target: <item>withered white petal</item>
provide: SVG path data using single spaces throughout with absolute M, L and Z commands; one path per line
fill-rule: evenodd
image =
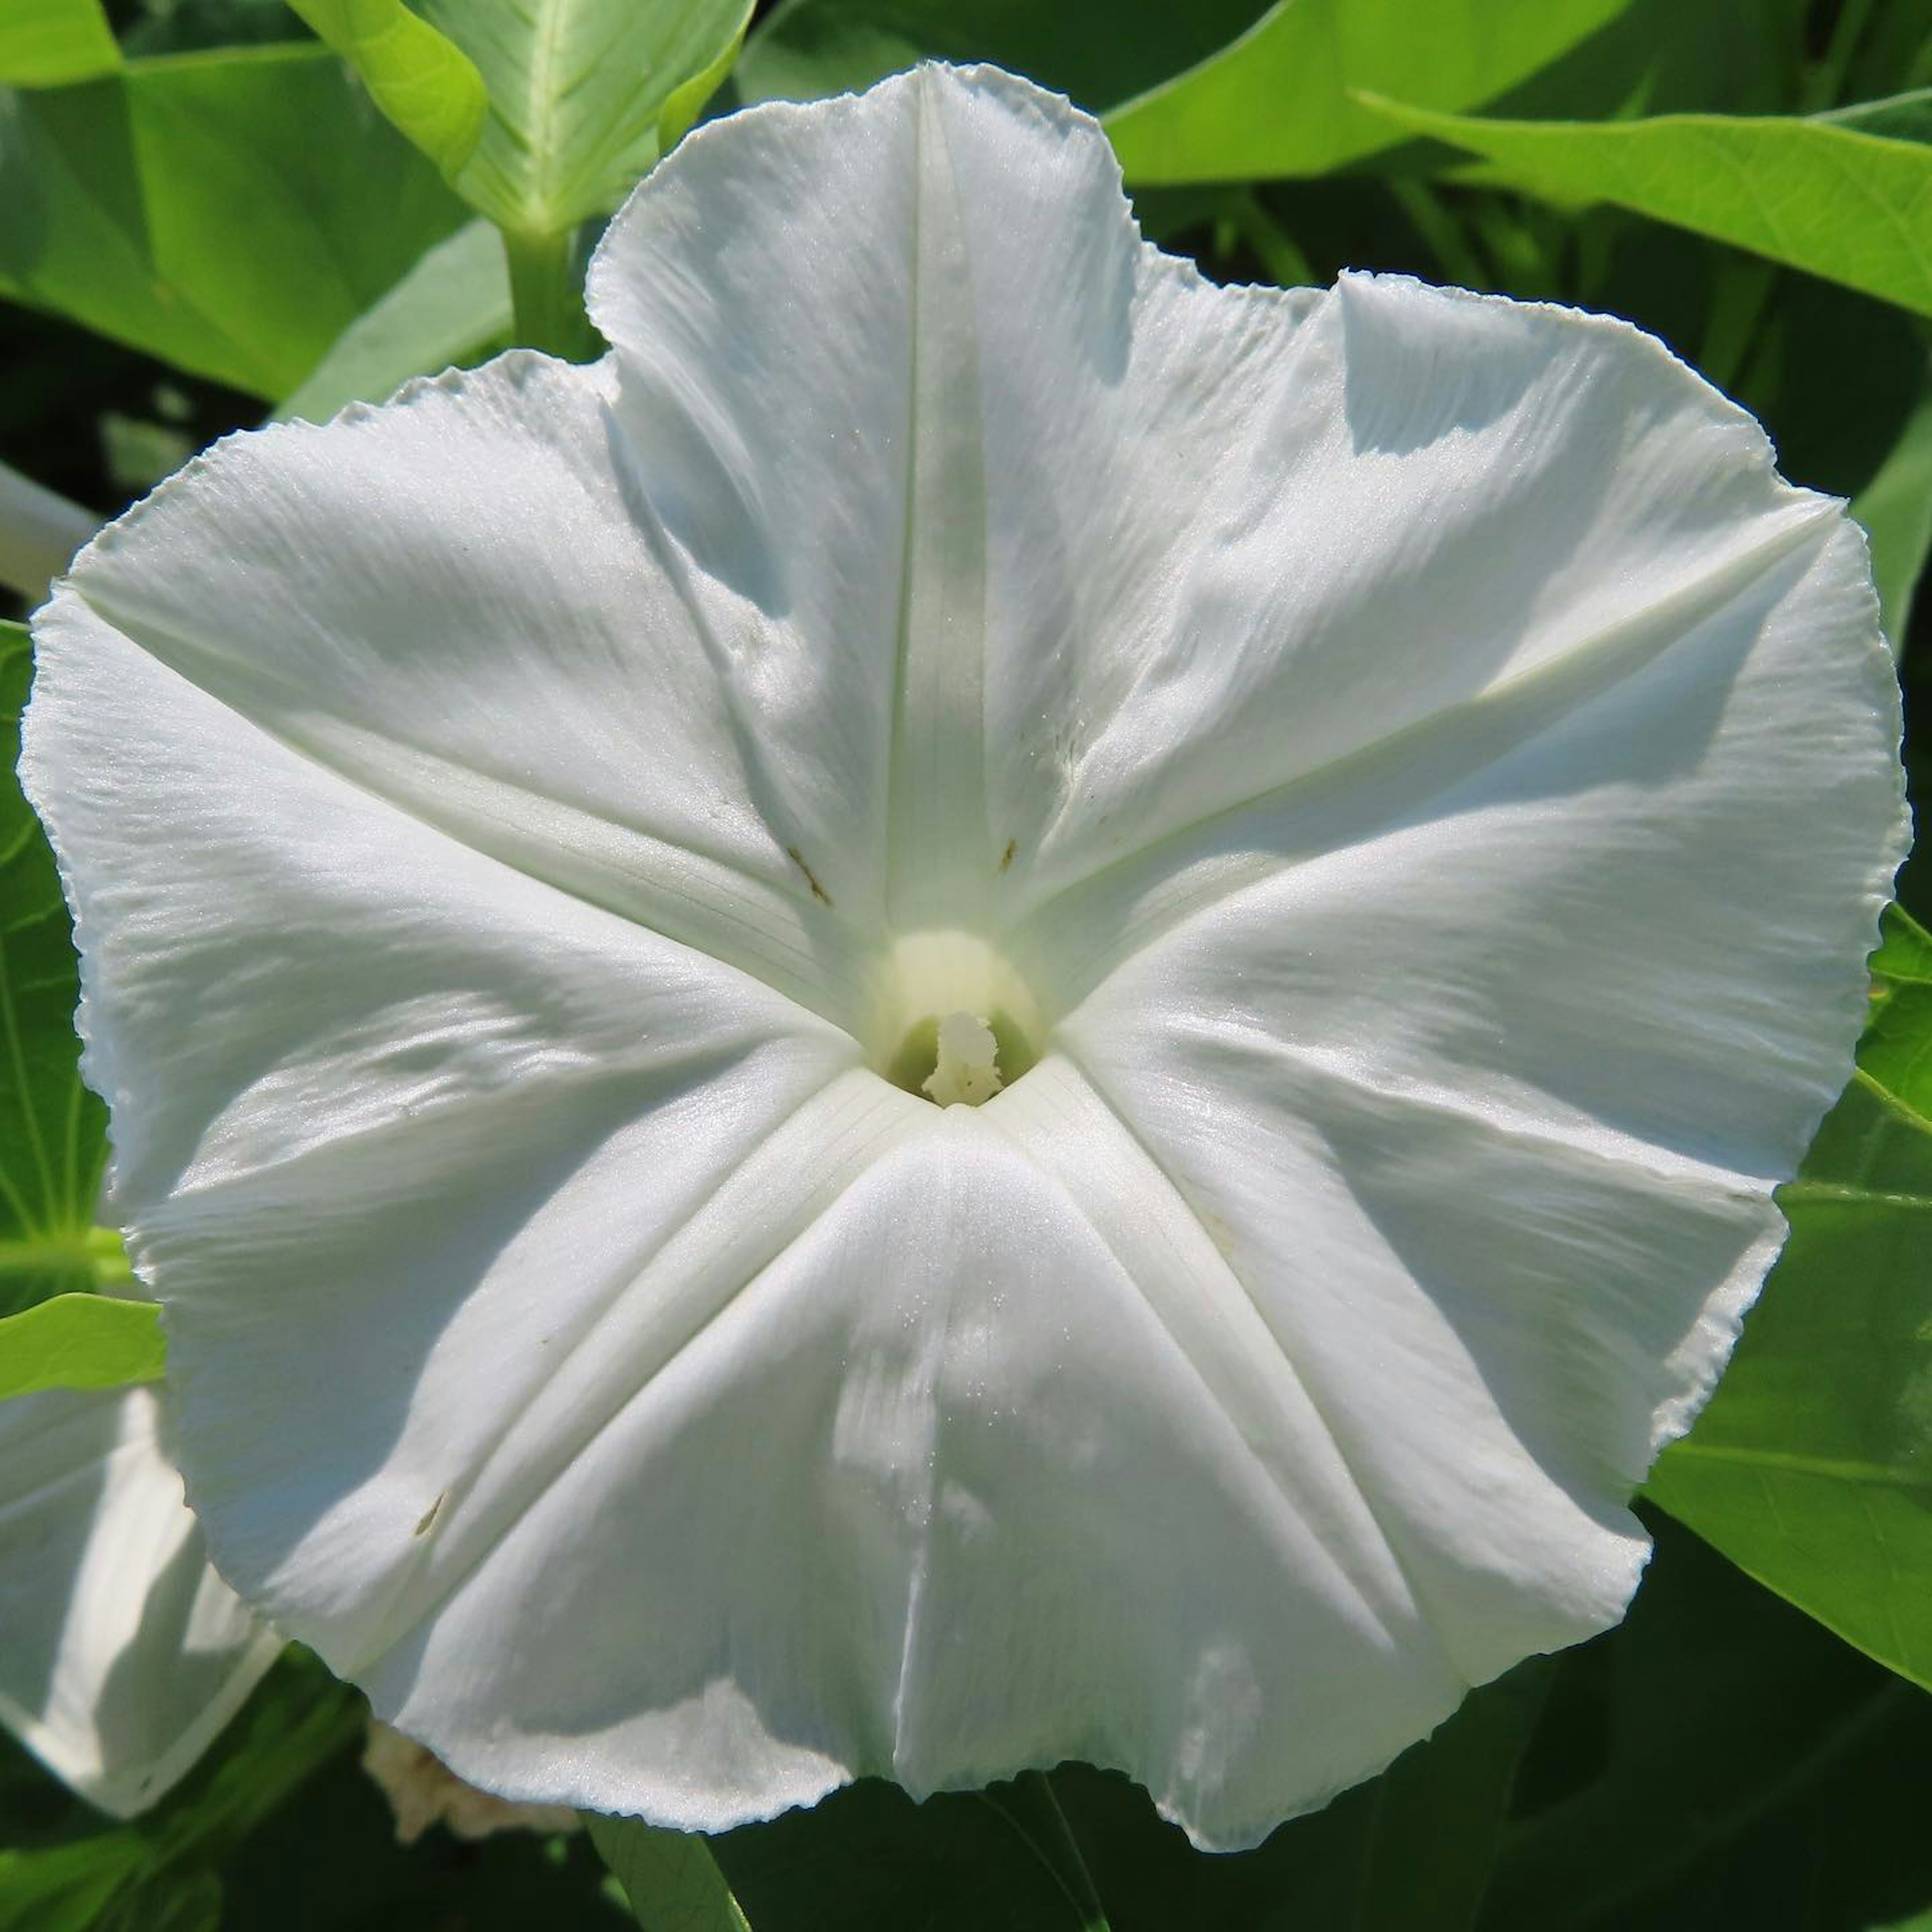
M 230 442 L 99 538 L 42 618 L 27 767 L 79 914 L 90 1072 L 114 1106 L 118 1210 L 170 1318 L 186 1465 L 224 1571 L 468 1780 L 506 1795 L 716 1828 L 881 1772 L 922 1792 L 1077 1756 L 1130 1770 L 1202 1844 L 1238 1846 L 1375 1769 L 1508 1663 L 1613 1622 L 1646 1553 L 1628 1496 L 1710 1385 L 1782 1232 L 1771 1198 L 1850 1066 L 1867 950 L 1904 839 L 1897 697 L 1858 538 L 1837 505 L 1780 483 L 1762 433 L 1652 340 L 1619 322 L 1358 277 L 1328 292 L 1222 291 L 1140 242 L 1102 136 L 1065 104 L 1000 74 L 927 68 L 854 100 L 757 110 L 694 135 L 612 224 L 590 278 L 610 356 L 585 370 L 520 355 L 339 418 Z
M 183 1499 L 182 1479 L 160 1439 L 159 1400 L 152 1390 L 48 1390 L 0 1403 L 0 1720 L 78 1792 L 115 1816 L 133 1816 L 163 1796 L 196 1762 L 274 1660 L 283 1646 L 211 1569 L 198 1524 Z

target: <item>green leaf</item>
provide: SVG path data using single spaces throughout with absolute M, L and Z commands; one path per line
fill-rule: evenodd
M 1817 121 L 1876 136 L 1932 143 L 1932 88 L 1923 88 L 1883 98 L 1861 103 L 1812 117 Z
M 750 1932 L 748 1924 L 732 1894 L 704 1836 L 654 1827 L 638 1819 L 585 1814 L 585 1822 L 594 1844 L 626 1894 L 638 1924 L 653 1932 Z
M 1720 384 L 1765 425 L 1778 452 L 1780 470 L 1796 482 L 1850 500 L 1852 513 L 1869 537 L 1885 631 L 1896 650 L 1904 646 L 1914 589 L 1932 538 L 1932 342 L 1925 325 L 1898 308 L 1816 278 L 1780 273 L 1760 259 L 1710 249 L 1682 232 L 1646 223 L 1637 231 L 1647 248 L 1675 256 L 1694 303 L 1700 280 L 1725 286 L 1735 279 L 1761 274 L 1771 283 L 1760 308 L 1740 318 L 1732 337 L 1742 351 L 1732 380 Z M 1674 333 L 1706 374 L 1720 379 L 1712 363 L 1722 357 L 1708 302 L 1700 328 L 1694 308 L 1688 320 L 1645 316 L 1628 284 L 1601 289 L 1590 300 L 1672 339 Z M 1628 218 L 1606 209 L 1602 217 L 1619 224 Z
M 430 166 L 378 116 L 359 86 L 326 49 L 314 43 L 131 62 L 118 76 L 79 86 L 28 93 L 0 90 L 0 290 L 186 369 L 267 398 L 296 389 L 346 327 L 398 281 L 430 245 L 461 225 L 464 208 Z
M 1490 106 L 1491 112 L 1512 119 L 1610 119 L 1676 112 L 1777 112 L 1788 108 L 1794 98 L 1807 0 L 1701 0 L 1692 7 L 1679 0 L 1632 0 L 1616 19 Z
M 221 1932 L 224 1895 L 218 1874 L 207 1866 L 197 1866 L 166 1874 L 154 1883 L 136 1886 L 116 1899 L 97 1922 L 93 1932 Z
M 1846 72 L 1840 99 L 1854 100 L 1871 98 L 1902 89 L 1923 88 L 1932 84 L 1932 6 L 1925 0 L 1880 0 L 1868 10 L 1866 31 L 1861 35 Z
M 93 1287 L 97 1278 L 89 1239 L 106 1154 L 104 1108 L 80 1081 L 73 1018 L 79 995 L 78 966 L 52 854 L 16 778 L 21 716 L 32 676 L 30 647 L 22 627 L 0 623 L 0 748 L 6 776 L 0 784 L 0 1316 L 58 1294 Z
M 1665 1450 L 1646 1492 L 1745 1570 L 1891 1669 L 1932 1688 L 1932 939 L 1894 908 L 1874 964 L 1874 1004 L 1852 1082 L 1820 1132 L 1798 1178 L 1780 1193 L 1791 1236 L 1716 1394 L 1689 1436 Z
M 1046 1774 L 1029 1770 L 1013 1780 L 995 1784 L 982 1794 L 984 1801 L 1003 1816 L 1058 1887 L 1078 1932 L 1112 1932 L 1084 1857 Z
M 347 328 L 304 382 L 278 406 L 274 416 L 322 422 L 352 401 L 380 402 L 411 377 L 472 362 L 508 337 L 511 325 L 510 290 L 501 238 L 490 224 L 477 219 L 429 250 L 408 274 Z
M 1282 1824 L 1256 1850 L 1238 1853 L 1201 1853 L 1156 1814 L 1145 1792 L 1118 1775 L 1067 1764 L 1054 1772 L 1052 1784 L 1116 1932 L 1172 1928 L 1254 1928 L 1266 1932 L 1466 1932 L 1478 1921 L 1522 1756 L 1537 1724 L 1552 1666 L 1535 1658 L 1470 1694 L 1458 1712 L 1379 1776 L 1342 1794 L 1320 1810 Z M 867 1910 L 814 1919 L 751 1907 L 758 1932 L 790 1932 L 792 1925 L 838 1924 L 857 1932 L 915 1923 L 912 1840 L 868 1846 L 872 1861 L 899 1873 L 902 1893 L 898 1911 Z M 985 1911 L 962 1926 L 1004 1922 Z M 936 1812 L 945 1801 L 933 1800 L 914 1816 Z
M 71 1292 L 60 1294 L 0 1321 L 0 1401 L 52 1388 L 99 1389 L 158 1380 L 166 1373 L 166 1346 L 155 1303 Z
M 1268 0 L 1196 0 L 1185 6 L 1166 0 L 1060 0 L 1049 6 L 1033 0 L 784 0 L 750 34 L 734 80 L 741 100 L 811 99 L 860 88 L 927 58 L 998 64 L 1064 92 L 1094 112 L 1135 97 L 1206 58 L 1251 27 Z
M 1082 1920 L 1059 1877 L 993 1793 L 944 1793 L 916 1803 L 897 1787 L 868 1778 L 834 1792 L 808 1811 L 794 1811 L 720 1835 L 710 1844 L 741 1909 L 758 1932 L 1082 1932 Z
M 1551 1672 L 1547 1660 L 1536 1658 L 1470 1695 L 1459 1710 L 1423 1745 L 1412 1748 L 1376 1781 L 1360 1857 L 1362 1873 L 1352 1932 L 1467 1932 L 1478 1923 L 1522 1756 L 1543 1708 Z
M 1629 1616 L 1619 1628 L 1559 1658 L 1541 1725 L 1525 1758 L 1484 1910 L 1483 1932 L 1861 1932 L 1932 1897 L 1932 1837 L 1922 1830 L 1932 1754 L 1932 1702 L 1756 1585 L 1676 1523 L 1656 1522 L 1656 1550 Z
M 736 31 L 707 67 L 672 90 L 658 113 L 656 142 L 660 155 L 668 154 L 700 118 L 710 103 L 734 70 L 740 57 L 754 6 L 747 6 Z
M 1921 314 L 1932 314 L 1932 148 L 1917 141 L 1882 137 L 1822 119 L 1682 115 L 1621 123 L 1522 122 L 1460 117 L 1364 94 L 1361 102 L 1391 127 L 1432 136 L 1486 158 L 1532 192 L 1561 202 L 1608 202 L 1880 297 Z
M 136 1882 L 145 1858 L 145 1848 L 133 1832 L 116 1832 L 67 1844 L 29 1850 L 11 1848 L 0 1850 L 0 1924 L 33 1928 L 33 1932 L 93 1932 L 116 1894 Z
M 245 1843 L 221 1862 L 227 1932 L 635 1932 L 635 1922 L 586 1833 L 560 1835 L 522 1830 L 497 1832 L 482 1841 L 464 1840 L 448 1829 L 432 1829 L 406 1846 L 398 1843 L 394 1818 L 351 1750 L 339 1753 L 299 1796 L 250 1832 Z
M 488 98 L 482 76 L 474 64 L 450 40 L 396 0 L 289 0 L 291 6 L 362 77 L 378 109 L 412 143 L 433 160 L 446 177 L 454 178 L 476 146 L 488 110 Z
M 235 1850 L 323 1766 L 340 1757 L 364 1730 L 364 1708 L 358 1694 L 334 1680 L 311 1656 L 293 1648 L 284 1654 L 200 1765 L 159 1804 L 130 1822 L 98 1829 L 98 1816 L 76 1804 L 82 1830 L 64 1820 L 49 1832 L 24 1829 L 18 1814 L 10 1811 L 5 1845 L 0 1848 L 0 1926 L 34 1932 L 143 1932 L 206 1923 L 209 1868 L 224 1868 Z M 286 1910 L 272 1922 L 279 1926 L 295 1924 L 297 1914 Z M 424 1912 L 408 1922 L 418 1924 L 443 1922 Z
M 1873 572 L 1880 602 L 1885 633 L 1896 651 L 1902 651 L 1908 633 L 1915 593 L 1932 548 L 1932 380 L 1928 380 L 1882 465 L 1850 503 L 1851 513 L 1866 531 L 1871 546 Z
M 8 0 L 0 16 L 0 83 L 31 86 L 60 86 L 112 71 L 120 64 L 121 53 L 100 0 Z
M 123 28 L 121 38 L 127 58 L 182 54 L 280 44 L 310 44 L 310 32 L 284 0 L 136 0 L 138 10 Z
M 616 206 L 660 156 L 659 120 L 680 89 L 715 69 L 742 34 L 752 10 L 750 0 L 422 0 L 422 12 L 473 61 L 488 86 L 490 110 L 475 152 L 456 180 L 460 193 L 507 231 L 524 236 L 553 236 Z
M 1396 143 L 1397 132 L 1352 98 L 1352 89 L 1372 89 L 1442 108 L 1460 109 L 1486 101 L 1524 80 L 1615 18 L 1628 0 L 1436 0 L 1422 8 L 1408 0 L 1279 0 L 1244 36 L 1202 64 L 1112 111 L 1105 120 L 1129 179 L 1146 184 L 1321 174 Z
M 1921 988 L 1932 986 L 1932 935 L 1898 907 L 1888 908 L 1881 926 L 1881 941 L 1870 963 L 1880 1012 L 1890 1010 L 1893 994 L 1910 989 L 1916 998 Z
M 1376 1779 L 1279 1829 L 1255 1852 L 1202 1854 L 1155 1813 L 1146 1792 L 1118 1774 L 1072 1763 L 972 1793 L 942 1794 L 916 1804 L 896 1788 L 868 1778 L 833 1794 L 812 1810 L 737 1828 L 712 1841 L 718 1862 L 757 1932 L 1082 1932 L 1082 1928 L 1315 1928 L 1317 1932 L 1465 1932 L 1477 1922 L 1522 1754 L 1537 1722 L 1551 1666 L 1538 1658 L 1473 1693 L 1454 1717 Z

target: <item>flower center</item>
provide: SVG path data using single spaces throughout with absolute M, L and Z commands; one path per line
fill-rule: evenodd
M 1025 983 L 1004 957 L 970 933 L 951 929 L 921 932 L 898 939 L 886 956 L 878 980 L 872 1055 L 876 1070 L 894 1084 L 940 1105 L 980 1104 L 1019 1078 L 1034 1064 L 1043 1029 L 1038 1007 Z

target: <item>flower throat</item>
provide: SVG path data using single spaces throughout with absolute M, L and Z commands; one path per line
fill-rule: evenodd
M 892 946 L 880 976 L 872 1064 L 891 1084 L 941 1106 L 982 1104 L 1022 1076 L 1036 1062 L 1042 1029 L 1039 1010 L 1029 989 L 1004 958 L 973 934 L 955 929 L 908 934 Z

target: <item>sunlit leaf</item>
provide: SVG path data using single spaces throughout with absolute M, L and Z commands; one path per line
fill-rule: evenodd
M 1369 72 L 1402 73 L 1420 90 L 1441 86 L 1463 104 L 1488 98 L 1569 48 L 1577 79 L 1595 101 L 1606 86 L 1648 87 L 1660 58 L 1686 69 L 1708 50 L 1666 0 L 1608 0 L 1535 12 L 1526 7 L 1485 11 L 1484 31 L 1471 40 L 1472 5 L 1456 6 L 1446 27 L 1434 14 L 1361 0 L 1298 0 L 1292 5 L 1233 0 L 1182 8 L 1148 0 L 1042 7 L 1002 0 L 785 0 L 751 34 L 734 79 L 742 99 L 812 98 L 862 87 L 923 58 L 994 62 L 1052 85 L 1096 112 L 1114 110 L 1108 126 L 1136 181 L 1209 180 L 1254 173 L 1316 173 L 1345 157 L 1389 145 L 1391 136 L 1354 109 L 1341 89 Z M 1647 16 L 1601 55 L 1593 31 L 1633 11 Z M 1734 66 L 1738 39 L 1730 32 L 1723 43 Z M 1172 164 L 1156 160 L 1162 142 L 1173 144 Z M 1671 33 L 1660 51 L 1659 14 Z M 1450 46 L 1450 71 L 1436 56 Z
M 508 336 L 512 320 L 509 288 L 501 238 L 492 226 L 478 219 L 429 250 L 419 262 L 367 312 L 352 322 L 305 381 L 279 405 L 274 415 L 322 422 L 352 401 L 380 402 L 410 377 L 472 361 Z
M 714 70 L 742 34 L 752 10 L 748 0 L 681 0 L 681 4 L 644 4 L 642 0 L 423 0 L 422 12 L 473 62 L 488 88 L 489 113 L 475 152 L 457 179 L 464 196 L 505 229 L 530 237 L 556 234 L 591 214 L 611 210 L 659 156 L 659 122 L 670 98 L 694 78 Z
M 1895 910 L 1874 964 L 1876 992 L 1856 1075 L 1821 1130 L 1799 1178 L 1780 1193 L 1792 1235 L 1717 1394 L 1690 1436 L 1666 1450 L 1649 1480 L 1648 1494 L 1746 1570 L 1892 1669 L 1932 1688 L 1932 938 Z
M 100 0 L 9 0 L 0 13 L 0 83 L 33 86 L 64 84 L 112 71 L 120 63 L 120 52 Z
M 1616 17 L 1628 0 L 1439 0 L 1424 8 L 1403 0 L 1279 0 L 1244 36 L 1199 65 L 1111 112 L 1106 122 L 1130 181 L 1150 183 L 1319 174 L 1399 142 L 1402 132 L 1364 109 L 1350 91 L 1364 88 L 1449 110 L 1478 105 L 1517 84 Z
M 133 1885 L 146 1858 L 145 1848 L 133 1831 L 124 1828 L 75 1842 L 40 1848 L 0 1850 L 0 1923 L 34 1928 L 34 1932 L 91 1932 L 116 1895 Z
M 735 68 L 741 54 L 752 10 L 746 8 L 736 31 L 706 66 L 672 90 L 658 112 L 656 137 L 659 154 L 668 154 L 698 122 Z
M 1788 106 L 1795 88 L 1807 0 L 1702 0 L 1687 7 L 1682 0 L 1632 0 L 1613 21 L 1490 105 L 1489 112 L 1514 119 L 1608 119 L 1684 111 L 1776 112 Z
M 651 1932 L 751 1932 L 748 1925 L 703 1836 L 660 1828 L 640 1820 L 585 1815 L 591 1838 L 628 1899 L 638 1924 Z
M 447 176 L 453 176 L 474 151 L 489 104 L 483 79 L 474 64 L 449 39 L 396 0 L 290 0 L 295 10 L 359 74 L 375 104 L 387 118 Z
M 157 1305 L 149 1301 L 118 1299 L 97 1294 L 73 1292 L 60 1294 L 0 1320 L 0 1400 L 53 1388 L 98 1389 L 158 1379 L 165 1373 L 166 1351 Z
M 377 115 L 360 86 L 326 48 L 313 43 L 130 63 L 122 75 L 73 88 L 0 94 L 0 290 L 192 371 L 270 398 L 286 394 L 308 375 L 343 331 L 398 280 L 428 247 L 461 224 L 464 211 L 434 169 Z
M 746 102 L 772 98 L 809 99 L 860 88 L 926 58 L 994 63 L 1053 86 L 1096 112 L 1126 100 L 1196 65 L 1243 34 L 1268 8 L 1268 0 L 1202 0 L 1180 7 L 1165 0 L 1069 0 L 1046 6 L 1032 0 L 784 0 L 749 35 L 734 80 Z
M 1390 127 L 1435 137 L 1484 157 L 1533 192 L 1565 202 L 1607 201 L 1888 300 L 1922 314 L 1932 314 L 1932 146 L 1882 136 L 1826 120 L 1684 115 L 1620 123 L 1516 122 L 1459 116 L 1366 94 L 1362 101 Z

